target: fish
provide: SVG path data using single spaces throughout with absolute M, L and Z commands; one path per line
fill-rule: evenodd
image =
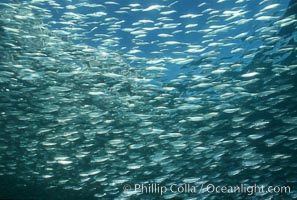
M 276 199 L 297 199 L 296 162 L 297 127 L 296 96 L 297 56 L 296 41 L 296 2 L 292 0 L 279 1 L 263 0 L 256 2 L 248 0 L 218 0 L 214 5 L 207 1 L 190 1 L 183 5 L 180 1 L 161 0 L 156 3 L 135 1 L 131 2 L 107 1 L 95 4 L 84 0 L 59 2 L 55 1 L 32 0 L 28 1 L 4 1 L 0 3 L 0 173 L 0 197 L 4 199 L 202 199 L 240 199 L 253 198 Z M 222 192 L 209 192 L 210 186 L 241 186 L 273 187 L 286 190 L 272 193 Z M 160 186 L 167 191 L 154 190 Z

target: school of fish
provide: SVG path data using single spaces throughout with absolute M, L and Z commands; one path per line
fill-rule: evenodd
M 297 1 L 262 0 L 258 2 L 259 12 L 251 17 L 249 7 L 253 0 L 225 0 L 207 1 L 191 0 L 196 6 L 190 13 L 181 12 L 176 8 L 187 5 L 183 1 L 160 0 L 158 4 L 138 1 L 109 1 L 63 0 L 40 0 L 8 1 L 2 0 L 0 7 L 0 198 L 27 199 L 203 199 L 297 199 Z M 210 193 L 205 191 L 200 193 L 168 192 L 162 195 L 122 190 L 125 185 L 153 183 L 169 186 L 173 184 L 218 185 L 239 185 L 290 186 L 291 191 L 287 193 L 257 193 L 251 196 L 243 193 Z M 220 7 L 213 8 L 211 2 Z M 198 41 L 191 41 L 194 36 Z

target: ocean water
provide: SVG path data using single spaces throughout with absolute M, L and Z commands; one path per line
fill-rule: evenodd
M 166 0 L 151 1 L 129 0 L 104 1 L 100 0 L 0 0 L 0 199 L 51 199 L 56 200 L 91 199 L 297 199 L 297 193 L 297 87 L 297 29 L 297 2 L 293 0 L 186 0 L 182 1 Z

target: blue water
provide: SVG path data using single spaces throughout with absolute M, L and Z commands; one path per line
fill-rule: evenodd
M 276 3 L 280 3 L 280 6 L 275 9 L 269 10 L 264 14 L 274 16 L 283 16 L 289 1 L 288 0 L 280 1 L 268 1 L 262 4 L 257 1 L 245 1 L 241 3 L 237 3 L 237 1 L 225 1 L 219 4 L 216 0 L 204 1 L 190 0 L 185 2 L 181 1 L 147 1 L 143 2 L 135 1 L 114 1 L 120 5 L 105 5 L 103 1 L 78 1 L 63 1 L 58 3 L 65 9 L 55 9 L 51 6 L 45 7 L 52 11 L 53 17 L 48 21 L 62 21 L 61 16 L 66 12 L 75 12 L 83 15 L 100 11 L 107 12 L 106 16 L 91 19 L 85 22 L 95 22 L 84 27 L 85 31 L 91 31 L 83 42 L 94 47 L 101 47 L 103 42 L 94 41 L 97 37 L 94 35 L 99 34 L 108 35 L 108 38 L 120 38 L 117 45 L 106 47 L 110 50 L 118 51 L 124 54 L 135 48 L 141 52 L 135 54 L 137 57 L 150 59 L 167 58 L 176 58 L 189 56 L 194 60 L 200 59 L 199 53 L 186 53 L 187 47 L 184 45 L 172 46 L 158 55 L 151 53 L 161 51 L 157 44 L 162 42 L 171 41 L 176 41 L 193 45 L 199 45 L 204 48 L 207 44 L 203 43 L 204 37 L 208 33 L 199 32 L 185 33 L 189 30 L 197 31 L 207 29 L 210 25 L 221 26 L 227 25 L 242 19 L 252 19 L 265 6 Z M 216 42 L 221 39 L 233 37 L 244 32 L 249 32 L 245 38 L 252 35 L 257 38 L 261 34 L 254 31 L 261 28 L 272 25 L 270 22 L 252 20 L 247 23 L 234 28 L 233 30 L 218 34 L 211 38 L 212 42 Z M 143 28 L 153 28 L 155 24 L 160 23 L 159 17 L 168 17 L 173 21 L 163 23 L 181 23 L 176 29 L 160 29 L 148 31 L 145 37 L 138 39 L 149 44 L 140 46 L 134 43 L 135 36 L 129 32 L 121 30 L 128 28 L 135 28 L 140 31 Z M 115 12 L 120 10 L 130 4 L 140 4 L 137 8 L 143 9 L 153 5 L 168 5 L 173 4 L 170 8 L 162 9 L 163 12 L 173 10 L 177 12 L 167 15 L 161 15 L 159 10 L 155 10 L 147 12 L 135 11 L 133 12 L 128 10 L 128 14 L 119 14 Z M 241 54 L 237 55 L 230 54 L 231 47 L 226 47 L 219 51 L 218 60 L 221 58 L 232 57 L 226 61 L 234 62 L 243 62 Z M 256 48 L 262 44 L 260 40 L 249 42 L 244 41 L 244 39 L 237 39 L 232 41 L 246 50 Z M 84 3 L 100 4 L 104 6 L 97 8 L 79 8 L 72 10 L 67 10 L 65 6 L 74 5 L 79 2 Z M 120 29 L 110 34 L 107 28 L 111 25 L 104 24 L 106 18 L 115 18 L 115 21 L 120 21 Z M 180 66 L 171 63 L 165 66 L 170 70 L 167 71 L 168 79 L 172 79 L 178 75 Z M 238 17 L 227 21 L 223 21 L 230 16 L 222 17 L 222 13 L 227 10 L 239 10 L 245 13 Z M 214 11 L 218 11 L 217 16 L 214 23 L 206 24 L 210 15 L 204 12 L 207 10 Z M 177 30 L 181 31 L 169 38 L 158 37 L 158 34 L 169 34 Z M 154 23 L 148 23 L 138 26 L 131 25 L 140 20 L 150 20 Z M 203 15 L 195 18 L 181 18 L 179 17 L 186 14 Z M 131 65 L 137 66 L 142 65 L 144 68 L 147 64 L 132 61 Z M 184 28 L 188 24 L 198 24 L 198 26 L 191 29 Z M 208 50 L 219 50 L 215 47 L 209 47 Z M 181 55 L 172 53 L 175 51 L 181 52 Z M 244 63 L 249 63 L 252 59 L 247 59 Z M 62 27 L 53 25 L 53 27 L 61 28 Z M 207 3 L 199 7 L 202 3 Z

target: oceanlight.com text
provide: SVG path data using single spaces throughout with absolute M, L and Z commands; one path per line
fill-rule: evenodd
M 243 184 L 230 186 L 226 185 L 202 184 L 198 185 L 192 184 L 178 184 L 164 185 L 156 183 L 150 183 L 148 184 L 127 184 L 123 186 L 123 190 L 128 193 L 133 193 L 154 194 L 158 194 L 163 195 L 167 193 L 195 193 L 199 194 L 206 193 L 215 193 L 219 194 L 226 193 L 243 193 L 249 195 L 253 195 L 257 193 L 290 193 L 291 191 L 290 186 L 267 186 L 254 184 L 250 185 Z

